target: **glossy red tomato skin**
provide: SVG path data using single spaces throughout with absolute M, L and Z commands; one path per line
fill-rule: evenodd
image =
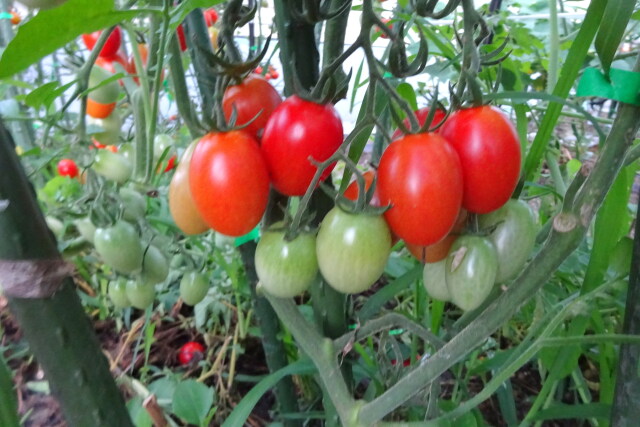
M 460 157 L 464 178 L 464 191 L 463 206 L 470 212 L 482 214 L 491 212 L 503 206 L 510 198 L 517 184 L 521 169 L 521 149 L 516 130 L 504 113 L 495 107 L 483 106 L 458 111 L 452 114 L 442 127 L 440 134 L 449 141 Z
M 71 159 L 63 159 L 58 162 L 57 168 L 59 176 L 68 176 L 71 178 L 75 178 L 79 173 L 79 169 L 75 162 Z
M 267 205 L 269 190 L 269 179 L 267 167 L 257 142 L 252 136 L 243 131 L 232 131 L 228 132 L 212 132 L 201 138 L 194 151 L 189 170 L 189 183 L 195 204 L 205 222 L 214 230 L 229 236 L 241 236 L 252 230 L 261 220 Z
M 259 140 L 267 122 L 274 111 L 282 102 L 281 97 L 275 89 L 265 78 L 255 75 L 249 75 L 243 82 L 237 85 L 229 86 L 225 92 L 222 103 L 224 113 L 226 121 L 230 119 L 235 108 L 237 116 L 235 125 L 241 126 L 255 118 L 250 124 L 243 128 L 243 129 Z
M 187 47 L 187 46 L 184 29 L 183 24 L 180 24 L 177 29 L 176 31 L 179 43 L 180 49 L 182 52 L 186 51 Z
M 359 189 L 358 185 L 357 180 L 353 180 L 349 185 L 343 194 L 344 197 L 348 199 L 353 201 L 357 201 L 359 194 Z M 375 177 L 375 171 L 368 171 L 363 174 L 363 178 L 365 183 L 365 191 L 368 191 L 372 184 Z M 371 202 L 370 204 L 374 206 L 380 206 L 380 203 L 377 186 L 372 196 Z
M 178 359 L 181 365 L 185 365 L 189 364 L 193 360 L 195 356 L 203 357 L 205 350 L 204 346 L 199 343 L 194 341 L 190 341 L 183 345 L 179 350 Z
M 116 26 L 115 28 L 109 36 L 104 46 L 99 54 L 100 57 L 107 58 L 111 57 L 117 54 L 121 44 L 121 32 L 120 28 Z M 82 38 L 86 46 L 89 50 L 92 50 L 96 43 L 102 31 L 97 31 L 92 33 L 82 35 Z
M 424 107 L 414 112 L 418 121 L 421 126 L 425 123 L 429 113 L 430 109 L 429 107 Z M 441 123 L 446 117 L 446 114 L 443 110 L 439 109 L 435 111 L 430 127 L 431 128 Z M 401 129 L 397 129 L 393 134 L 391 139 L 396 140 L 402 137 L 403 133 Z M 403 119 L 403 123 L 407 129 L 410 129 L 410 122 L 408 118 Z M 435 131 L 437 133 L 439 129 Z
M 203 13 L 207 27 L 211 27 L 213 25 L 217 23 L 219 16 L 217 11 L 213 8 L 209 8 L 209 9 L 203 11 Z
M 262 150 L 268 165 L 269 171 L 274 188 L 284 195 L 291 196 L 300 196 L 304 194 L 309 186 L 317 170 L 316 166 L 311 162 L 310 158 L 318 162 L 326 160 L 337 151 L 343 141 L 343 130 L 341 120 L 334 106 L 330 104 L 323 105 L 304 100 L 294 95 L 288 98 L 274 111 L 265 128 L 262 140 Z M 335 164 L 326 169 L 322 176 L 322 180 L 329 176 Z
M 431 245 L 443 239 L 453 228 L 461 208 L 463 184 L 462 173 L 459 159 L 455 151 L 443 137 L 433 133 L 406 136 L 390 144 L 381 157 L 378 173 L 378 189 L 382 206 L 391 204 L 391 208 L 385 212 L 385 218 L 391 229 L 396 235 L 412 245 Z

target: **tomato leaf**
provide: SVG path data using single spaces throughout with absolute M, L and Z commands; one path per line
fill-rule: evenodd
M 137 16 L 138 12 L 134 10 L 126 11 L 115 11 L 113 0 L 71 0 L 59 7 L 48 10 L 42 10 L 33 18 L 20 27 L 15 37 L 7 46 L 0 59 L 0 78 L 9 77 L 23 70 L 72 41 L 82 34 L 104 29 L 120 22 Z
M 396 88 L 397 93 L 404 99 L 408 102 L 414 112 L 418 109 L 416 96 L 415 92 L 413 88 L 410 84 L 404 82 L 399 84 Z
M 620 44 L 634 9 L 635 2 L 624 0 L 608 0 L 607 5 L 602 20 L 606 24 L 599 27 L 595 42 L 595 48 L 604 70 L 608 74 L 611 64 Z
M 0 401 L 0 425 L 8 427 L 18 427 L 20 424 L 18 420 L 17 409 L 17 402 L 13 384 L 11 372 L 0 354 L 0 392 L 3 397 Z
M 194 380 L 187 380 L 180 383 L 176 386 L 173 401 L 173 412 L 179 417 L 191 424 L 201 425 L 214 402 L 214 391 L 205 385 Z

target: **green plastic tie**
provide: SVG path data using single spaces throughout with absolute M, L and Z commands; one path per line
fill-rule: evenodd
M 636 106 L 640 106 L 640 73 L 615 68 L 611 68 L 608 76 L 604 75 L 598 68 L 586 68 L 577 88 L 577 97 L 583 97 L 594 96 L 609 99 Z
M 2 12 L 1 14 L 0 12 L 0 19 L 9 19 L 9 20 L 13 18 L 13 17 L 10 13 L 6 12 Z
M 246 243 L 252 240 L 257 241 L 259 240 L 260 236 L 260 230 L 259 226 L 256 226 L 253 230 L 246 234 L 242 236 L 236 238 L 234 242 L 235 247 L 238 247 L 245 243 Z

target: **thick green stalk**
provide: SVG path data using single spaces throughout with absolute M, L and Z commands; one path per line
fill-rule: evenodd
M 490 305 L 472 322 L 410 375 L 405 377 L 379 397 L 370 402 L 363 407 L 359 419 L 364 425 L 370 425 L 379 420 L 410 398 L 414 393 L 436 378 L 460 360 L 471 350 L 482 344 L 485 340 L 511 317 L 548 279 L 552 273 L 578 246 L 584 237 L 586 231 L 623 164 L 626 151 L 631 145 L 640 125 L 640 107 L 621 105 L 613 126 L 594 168 L 574 198 L 568 193 L 563 211 L 553 219 L 554 228 L 546 244 L 508 289 Z
M 640 362 L 640 344 L 622 344 L 620 350 L 616 384 L 611 419 L 611 425 L 618 426 L 634 426 L 640 418 L 640 406 L 638 402 L 640 398 L 640 377 L 637 369 Z M 638 204 L 633 251 L 623 327 L 623 334 L 640 335 L 640 220 L 640 204 Z
M 42 367 L 54 393 L 59 400 L 69 425 L 93 427 L 100 426 L 132 426 L 124 401 L 109 371 L 107 360 L 102 353 L 100 345 L 86 316 L 72 280 L 68 277 L 59 291 L 49 298 L 23 298 L 9 297 L 9 304 L 25 335 L 31 350 Z M 55 259 L 60 257 L 55 240 L 40 211 L 33 191 L 14 151 L 13 141 L 0 122 L 0 201 L 5 202 L 0 209 L 0 260 L 32 260 Z
M 258 280 L 255 269 L 255 254 L 256 244 L 252 241 L 244 244 L 239 247 L 252 296 L 252 300 L 257 319 L 262 333 L 262 343 L 268 368 L 273 373 L 286 366 L 288 362 L 282 341 L 280 337 L 281 332 L 279 322 L 276 314 L 266 298 L 257 295 L 256 288 Z M 298 412 L 298 407 L 294 384 L 290 376 L 285 376 L 275 387 L 276 400 L 279 406 L 279 413 L 293 413 Z M 283 420 L 283 425 L 290 427 L 298 425 L 294 420 Z
M 185 75 L 178 38 L 174 35 L 171 39 L 169 47 L 170 58 L 168 64 L 177 106 L 179 114 L 184 121 L 192 138 L 194 139 L 202 135 L 189 95 Z
M 213 122 L 213 114 L 215 101 L 214 97 L 216 85 L 216 77 L 211 71 L 207 61 L 199 51 L 204 50 L 213 54 L 213 48 L 212 48 L 203 14 L 201 9 L 197 8 L 188 14 L 185 20 L 185 35 L 187 39 L 188 48 L 192 61 L 202 101 L 202 122 L 206 125 L 211 125 Z
M 325 31 L 323 53 L 323 67 L 327 66 L 340 56 L 344 49 L 344 44 L 350 9 L 350 6 L 341 14 L 326 22 Z M 331 10 L 337 10 L 345 4 L 351 5 L 351 0 L 332 0 L 332 5 Z M 336 72 L 336 81 L 341 82 L 348 77 L 341 65 Z

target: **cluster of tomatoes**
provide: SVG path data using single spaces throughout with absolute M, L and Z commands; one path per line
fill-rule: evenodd
M 264 67 L 260 66 L 256 67 L 253 72 L 254 73 L 259 75 L 263 75 L 266 80 L 276 79 L 280 76 L 279 75 L 278 71 L 270 64 L 267 66 L 266 73 Z

